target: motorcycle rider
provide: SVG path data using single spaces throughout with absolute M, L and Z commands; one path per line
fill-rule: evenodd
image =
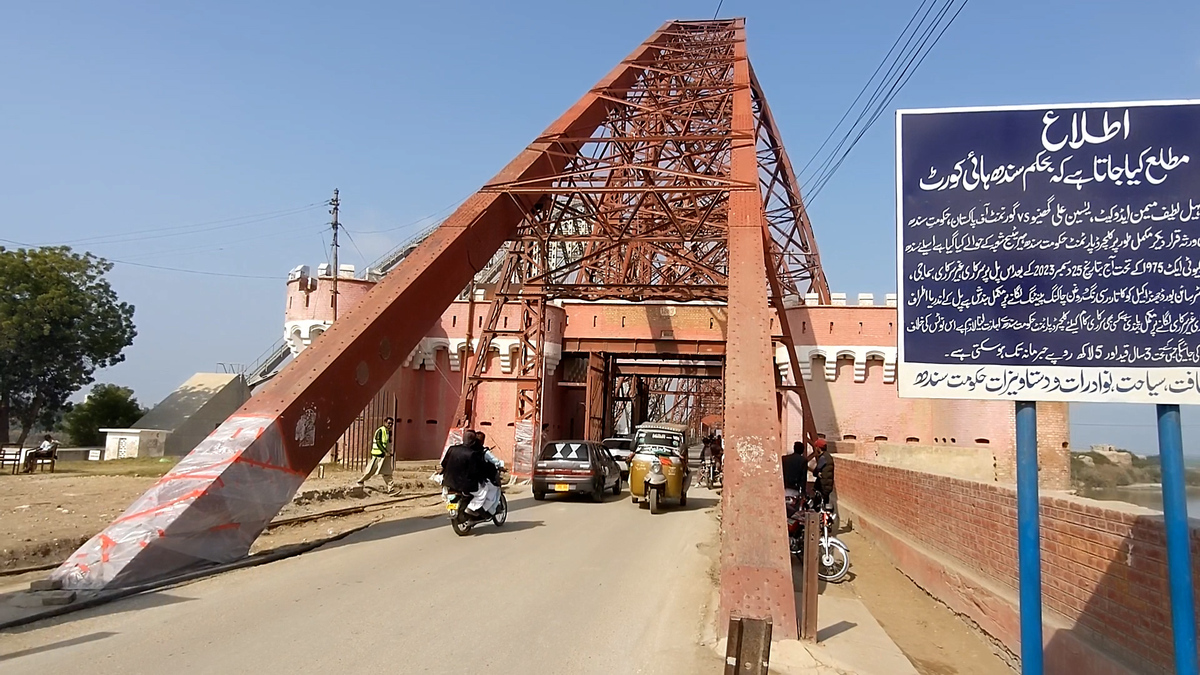
M 710 450 L 712 458 L 716 466 L 717 474 L 723 474 L 723 439 L 719 429 L 713 437 Z

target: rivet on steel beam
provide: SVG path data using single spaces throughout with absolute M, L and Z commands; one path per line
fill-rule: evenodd
M 367 364 L 365 361 L 361 361 L 356 368 L 356 380 L 359 385 L 364 385 L 367 383 L 369 376 L 369 369 Z
M 379 355 L 381 359 L 385 361 L 390 358 L 392 349 L 390 340 L 386 337 L 381 340 L 379 347 Z

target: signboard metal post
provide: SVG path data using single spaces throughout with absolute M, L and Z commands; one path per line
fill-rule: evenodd
M 1038 473 L 1036 403 L 1029 401 L 1016 402 L 1016 446 L 1019 600 L 1021 647 L 1021 665 L 1023 675 L 1040 675 L 1043 671 L 1043 644 Z
M 1179 675 L 1197 675 L 1197 641 L 1190 550 L 1190 541 L 1186 499 L 1184 467 L 1182 453 L 1182 435 L 1179 405 L 1159 404 L 1157 408 L 1159 442 L 1167 549 L 1169 586 L 1174 648 L 1175 672 Z

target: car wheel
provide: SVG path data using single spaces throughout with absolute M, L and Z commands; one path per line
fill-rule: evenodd
M 651 489 L 649 496 L 649 509 L 652 514 L 658 514 L 661 510 L 659 499 L 658 489 Z
M 546 496 L 545 492 L 533 490 L 533 496 L 535 500 L 540 501 L 545 500 Z
M 618 474 L 618 477 L 613 487 L 613 495 L 618 497 L 621 493 L 621 480 Z
M 592 498 L 595 503 L 602 503 L 604 499 L 605 489 L 603 478 L 601 478 L 596 484 L 593 489 Z

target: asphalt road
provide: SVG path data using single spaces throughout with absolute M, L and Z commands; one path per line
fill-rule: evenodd
M 688 507 L 654 515 L 631 504 L 627 491 L 600 504 L 575 499 L 534 502 L 527 492 L 510 493 L 510 516 L 505 527 L 481 526 L 470 537 L 455 537 L 443 515 L 381 523 L 305 555 L 118 602 L 0 635 L 0 670 L 9 675 L 24 673 L 381 673 L 719 673 L 723 661 L 699 645 L 707 606 L 715 599 L 710 575 L 717 547 L 716 494 L 697 488 L 690 492 Z

